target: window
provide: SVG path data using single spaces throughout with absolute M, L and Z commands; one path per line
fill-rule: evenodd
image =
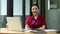
M 1 12 L 1 15 L 7 15 L 7 0 L 0 0 L 1 2 L 1 10 L 0 8 Z
M 30 15 L 30 0 L 26 0 L 26 6 L 25 10 L 26 8 L 26 13 L 24 14 L 29 15 Z
M 13 15 L 22 15 L 22 0 L 13 0 Z

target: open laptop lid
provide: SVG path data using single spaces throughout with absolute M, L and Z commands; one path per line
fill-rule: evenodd
M 20 17 L 6 17 L 7 19 L 7 25 L 9 30 L 16 31 L 21 31 L 22 30 L 22 26 L 21 22 L 22 24 Z

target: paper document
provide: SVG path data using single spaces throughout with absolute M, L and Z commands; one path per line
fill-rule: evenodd
M 23 32 L 37 32 L 39 31 L 33 30 L 24 29 L 26 30 Z
M 46 29 L 48 30 L 43 30 L 47 32 L 58 31 L 56 29 Z

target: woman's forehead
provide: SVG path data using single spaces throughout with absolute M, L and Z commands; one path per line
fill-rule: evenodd
M 39 8 L 36 6 L 32 6 L 32 10 L 34 8 Z

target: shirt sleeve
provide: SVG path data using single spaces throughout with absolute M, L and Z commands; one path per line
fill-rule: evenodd
M 46 21 L 44 17 L 42 17 L 42 25 L 46 25 L 45 26 L 47 29 Z

